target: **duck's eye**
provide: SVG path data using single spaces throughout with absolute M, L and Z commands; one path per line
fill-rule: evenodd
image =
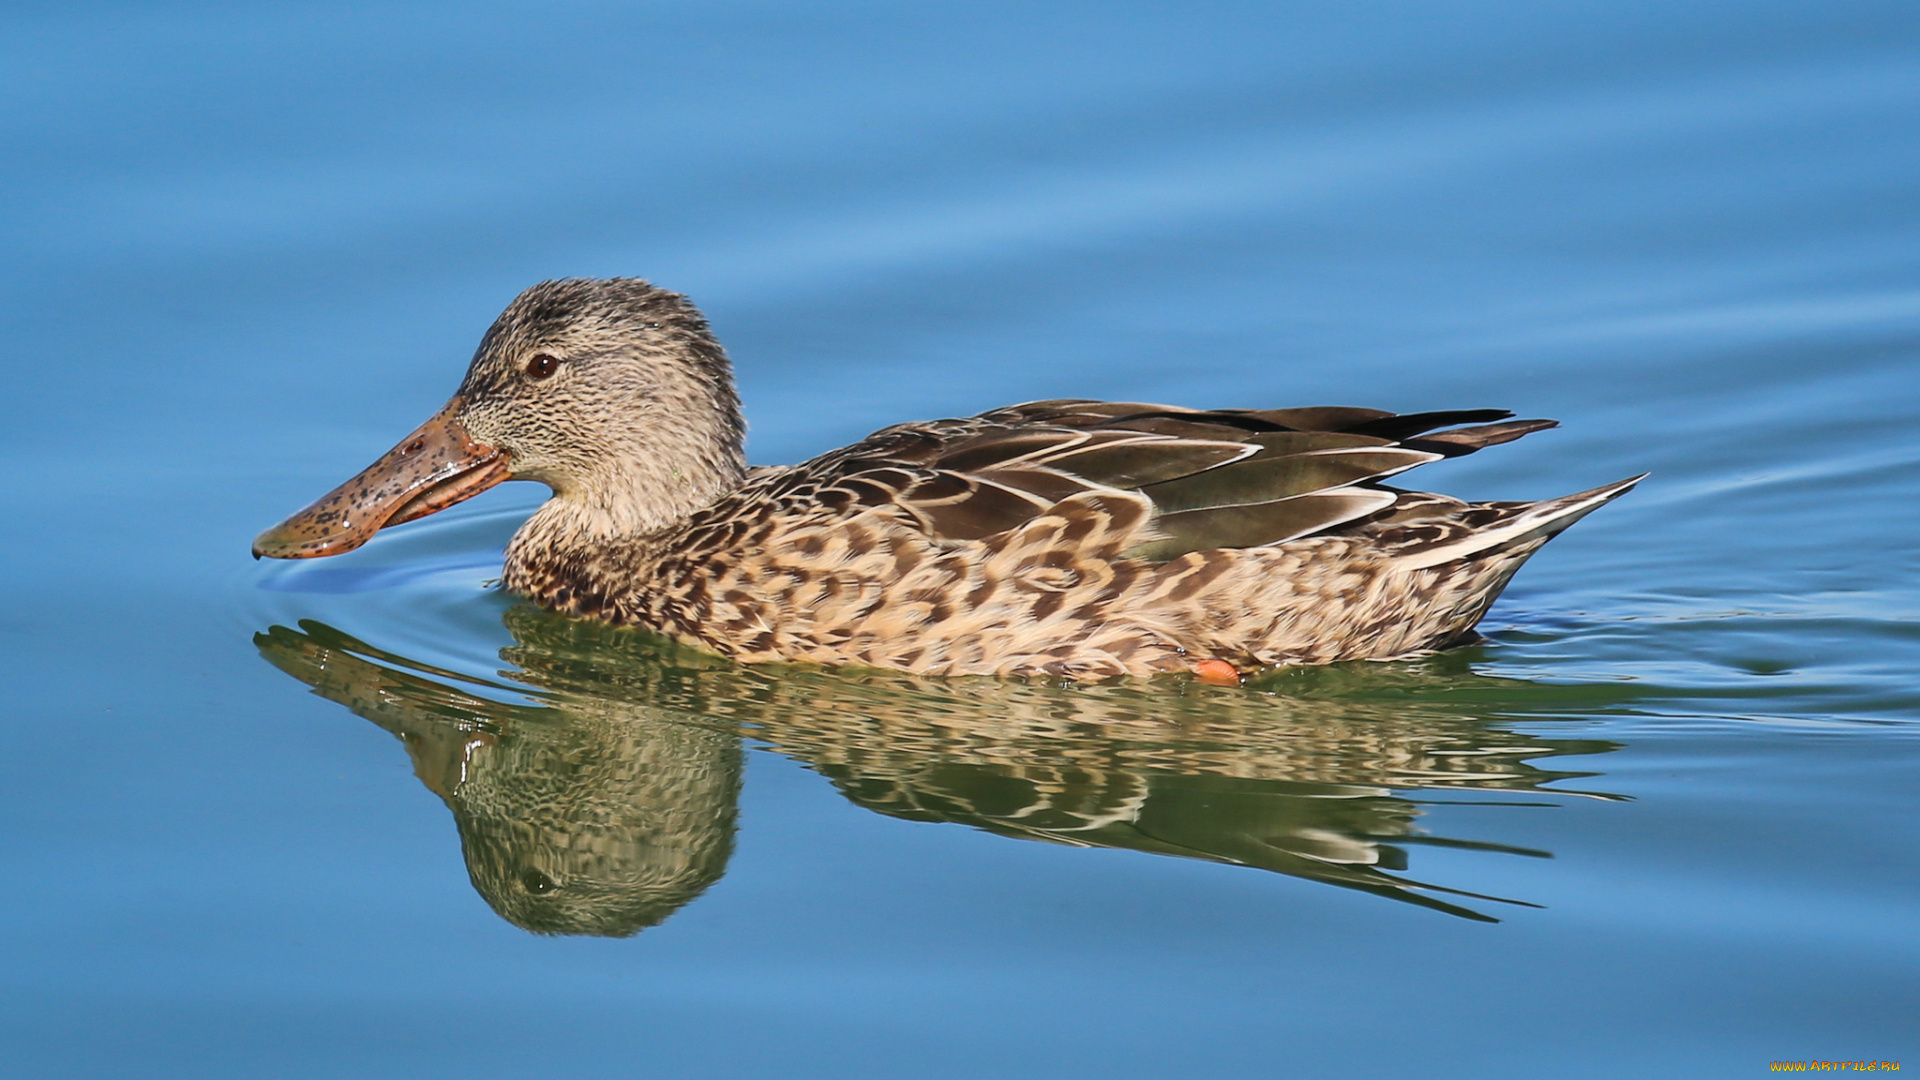
M 529 361 L 525 370 L 529 377 L 537 380 L 549 378 L 558 368 L 560 361 L 550 354 L 541 353 L 536 355 Z

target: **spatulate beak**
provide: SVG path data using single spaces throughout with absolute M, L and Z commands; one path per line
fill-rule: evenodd
M 473 441 L 457 418 L 462 404 L 457 396 L 441 411 L 362 472 L 296 514 L 258 536 L 251 548 L 255 557 L 308 558 L 340 554 L 363 545 L 382 527 L 416 519 L 449 507 L 509 478 L 509 467 L 502 451 Z

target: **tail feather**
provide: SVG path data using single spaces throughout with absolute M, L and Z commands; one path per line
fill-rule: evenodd
M 1572 525 L 1588 514 L 1630 490 L 1648 474 L 1642 475 L 1563 497 L 1527 505 L 1512 517 L 1489 528 L 1473 531 L 1439 542 L 1428 548 L 1396 556 L 1394 563 L 1404 569 L 1420 569 L 1526 545 L 1536 540 L 1543 542 Z

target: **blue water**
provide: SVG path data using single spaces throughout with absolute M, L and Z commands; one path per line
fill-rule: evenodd
M 1920 1061 L 1920 621 L 1920 254 L 1920 12 L 1907 3 L 1465 3 L 1445 4 L 14 5 L 0 15 L 0 208 L 6 705 L 0 725 L 0 1061 L 23 1076 L 665 1076 L 1756 1075 L 1775 1060 Z M 1275 673 L 1242 690 L 1178 684 L 1077 688 L 732 667 L 642 638 L 542 615 L 489 588 L 503 542 L 541 493 L 513 484 L 331 561 L 254 564 L 250 537 L 369 462 L 445 401 L 486 323 L 521 287 L 549 276 L 642 275 L 696 299 L 736 359 L 757 463 L 793 462 L 888 424 L 1061 395 L 1227 406 L 1507 407 L 1566 426 L 1415 475 L 1468 498 L 1544 498 L 1650 470 L 1649 482 L 1545 548 L 1483 624 L 1490 643 L 1425 661 Z M 584 900 L 539 884 L 569 874 L 602 882 Z

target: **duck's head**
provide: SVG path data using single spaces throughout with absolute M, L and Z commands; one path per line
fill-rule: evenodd
M 459 390 L 442 410 L 361 473 L 255 540 L 255 557 L 300 558 L 338 554 L 363 545 L 380 528 L 432 514 L 510 478 L 547 483 L 581 530 L 612 535 L 649 533 L 711 503 L 738 482 L 744 470 L 743 424 L 729 363 L 699 312 L 685 298 L 636 279 L 570 279 L 536 284 L 514 300 L 485 334 Z

